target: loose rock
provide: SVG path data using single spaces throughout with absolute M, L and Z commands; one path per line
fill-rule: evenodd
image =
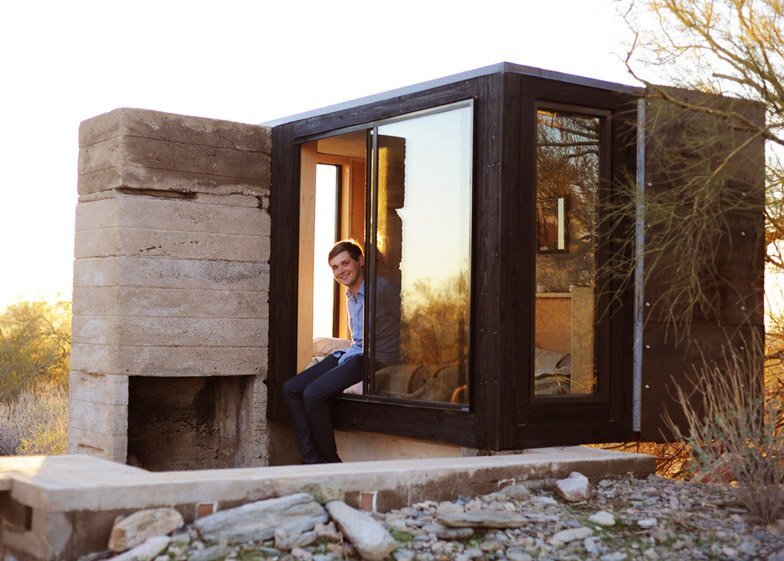
M 610 513 L 606 511 L 599 511 L 590 517 L 589 520 L 595 524 L 600 526 L 607 527 L 615 525 L 616 521 L 614 516 Z
M 143 543 L 117 556 L 111 558 L 111 561 L 146 561 L 153 559 L 167 547 L 171 540 L 168 536 L 156 536 L 148 539 Z
M 216 561 L 224 559 L 232 551 L 231 548 L 226 545 L 218 544 L 219 545 L 214 545 L 203 550 L 193 553 L 188 556 L 188 561 Z
M 478 511 L 450 514 L 438 516 L 437 521 L 442 525 L 451 527 L 494 528 L 514 528 L 523 526 L 526 522 L 526 518 L 521 514 L 517 513 L 494 511 L 486 511 Z
M 637 523 L 640 528 L 647 529 L 653 528 L 657 526 L 658 522 L 656 518 L 646 518 L 638 521 Z
M 278 529 L 275 533 L 274 545 L 277 549 L 284 550 L 292 550 L 296 548 L 302 548 L 306 547 L 315 541 L 318 537 L 317 531 L 308 531 L 303 533 L 289 534 L 282 530 Z
M 326 504 L 327 510 L 341 530 L 363 557 L 372 561 L 381 561 L 399 545 L 381 524 L 366 514 L 350 507 L 341 501 L 333 501 Z
M 345 501 L 345 492 L 340 487 L 333 485 L 322 483 L 311 483 L 302 487 L 297 493 L 305 493 L 310 495 L 318 502 L 323 505 L 331 501 L 336 500 Z
M 319 539 L 320 538 L 324 538 L 331 542 L 336 543 L 341 543 L 343 540 L 343 536 L 337 530 L 333 522 L 331 521 L 326 524 L 320 524 L 315 527 L 315 531 Z
M 204 538 L 214 542 L 237 543 L 266 540 L 274 536 L 275 530 L 280 529 L 291 534 L 296 534 L 313 529 L 316 525 L 326 522 L 328 518 L 326 511 L 310 494 L 299 493 L 283 497 L 259 501 L 236 508 L 216 513 L 196 520 L 193 525 Z
M 572 472 L 568 478 L 556 481 L 556 488 L 559 495 L 565 500 L 570 502 L 574 502 L 586 500 L 590 497 L 590 484 L 588 478 L 577 472 Z
M 593 535 L 593 530 L 584 526 L 577 528 L 570 528 L 567 530 L 562 530 L 556 534 L 549 540 L 552 545 L 559 545 L 583 539 Z
M 110 551 L 120 552 L 134 547 L 144 542 L 151 537 L 168 534 L 182 527 L 184 523 L 182 515 L 178 511 L 171 508 L 160 508 L 139 511 L 116 521 L 110 535 L 108 547 Z

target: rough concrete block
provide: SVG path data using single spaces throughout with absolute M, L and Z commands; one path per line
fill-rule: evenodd
M 109 375 L 85 369 L 84 371 L 71 371 L 69 378 L 69 399 L 87 403 L 122 405 L 128 405 L 128 376 Z
M 266 342 L 260 342 L 255 346 L 245 347 L 233 346 L 229 347 L 143 346 L 89 344 L 74 342 L 71 355 L 71 368 L 76 371 L 95 372 L 120 376 L 164 376 L 169 377 L 192 376 L 254 376 L 266 374 L 268 358 Z
M 136 110 L 127 108 L 119 108 L 109 112 L 101 114 L 83 121 L 80 123 L 79 132 L 79 147 L 85 146 L 101 142 L 122 134 L 124 124 L 123 122 L 124 116 L 127 112 Z
M 269 285 L 269 265 L 265 263 L 235 263 L 228 261 L 207 261 L 134 256 L 121 256 L 119 257 L 77 259 L 74 264 L 74 289 L 83 286 L 124 286 L 193 289 L 212 289 L 258 291 L 266 290 Z
M 108 434 L 127 434 L 127 405 L 91 403 L 71 399 L 69 410 L 69 428 L 80 429 Z
M 78 177 L 77 186 L 80 198 L 93 194 L 122 188 L 149 191 L 168 191 L 178 193 L 201 193 L 231 195 L 267 196 L 270 192 L 271 178 L 271 166 L 267 156 L 261 156 L 259 163 L 254 162 L 253 177 L 249 179 L 237 175 L 238 171 L 228 176 L 190 171 L 171 170 L 118 164 L 115 168 L 102 168 L 87 172 L 81 172 Z M 102 155 L 93 154 L 85 157 L 97 158 Z M 101 164 L 89 162 L 94 167 Z
M 256 152 L 240 151 L 232 147 L 225 148 L 121 135 L 98 143 L 81 147 L 79 155 L 79 174 L 88 174 L 113 167 L 124 169 L 137 167 L 182 172 L 198 175 L 226 177 L 239 179 L 241 183 L 258 183 L 268 176 L 269 164 L 269 156 Z
M 165 191 L 203 193 L 225 195 L 234 195 L 239 194 L 246 195 L 261 196 L 269 194 L 271 182 L 271 165 L 264 155 L 262 162 L 262 168 L 256 178 L 252 180 L 247 180 L 235 175 L 231 176 L 211 175 L 199 173 L 142 167 L 123 166 L 122 171 L 122 186 L 131 189 L 151 189 Z M 79 181 L 79 191 L 82 192 L 81 181 Z
M 158 192 L 166 191 L 184 194 L 215 194 L 225 196 L 239 195 L 244 196 L 265 197 L 270 194 L 270 182 L 268 173 L 259 183 L 252 183 L 231 177 L 208 176 L 182 172 L 173 172 L 165 170 L 152 170 L 145 168 L 123 167 L 78 175 L 77 185 L 80 200 L 85 201 L 98 197 L 104 192 L 121 189 L 147 190 Z
M 75 255 L 76 259 L 99 257 L 128 256 L 156 256 L 181 259 L 214 260 L 224 260 L 238 262 L 265 262 L 269 260 L 270 252 L 270 240 L 269 236 L 253 235 L 228 235 L 197 232 L 177 232 L 162 230 L 113 228 L 109 229 L 75 232 Z
M 84 454 L 122 463 L 125 463 L 127 458 L 127 435 L 118 433 L 116 434 L 108 434 L 94 430 L 69 426 L 68 433 L 68 448 L 69 454 Z
M 42 509 L 32 509 L 31 528 L 15 527 L 10 524 L 0 525 L 0 544 L 29 555 L 31 559 L 45 560 L 66 558 L 67 548 L 70 544 L 73 528 L 70 515 L 60 512 L 49 512 Z M 14 559 L 12 555 L 4 555 L 4 559 Z
M 72 343 L 86 343 L 112 345 L 145 346 L 194 346 L 212 347 L 243 346 L 247 347 L 266 344 L 268 331 L 268 321 L 261 319 L 250 319 L 134 317 L 86 316 L 74 316 L 72 327 Z
M 264 376 L 259 375 L 255 377 L 243 404 L 243 414 L 241 430 L 243 435 L 247 435 L 242 440 L 242 448 L 238 457 L 241 466 L 247 467 L 268 465 L 269 460 L 266 416 L 267 388 L 264 382 Z
M 270 183 L 271 130 L 265 127 L 130 109 L 120 109 L 83 122 L 80 128 L 80 145 L 78 191 L 81 196 L 122 188 L 184 192 L 268 194 Z
M 229 148 L 246 151 L 271 152 L 271 128 L 263 126 L 206 118 L 181 115 L 143 109 L 119 108 L 112 111 L 92 118 L 81 123 L 79 134 L 79 143 L 80 147 L 97 143 L 121 134 L 146 138 L 165 139 L 179 142 Z
M 107 287 L 78 287 L 78 298 L 74 299 L 73 311 L 74 315 L 169 317 L 191 318 L 196 317 L 265 319 L 269 316 L 268 293 L 264 291 L 255 292 L 241 291 L 190 289 L 170 289 L 139 287 Z
M 163 230 L 174 232 L 199 232 L 229 235 L 269 235 L 271 231 L 270 214 L 258 208 L 258 200 L 254 197 L 242 197 L 255 201 L 257 206 L 233 206 L 189 200 L 169 200 L 151 196 L 117 195 L 116 197 L 88 203 L 81 203 L 77 206 L 75 227 L 77 232 L 98 230 L 112 228 Z M 212 197 L 211 201 L 216 201 L 219 197 Z

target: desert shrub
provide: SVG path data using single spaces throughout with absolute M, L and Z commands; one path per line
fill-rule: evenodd
M 43 301 L 23 301 L 9 306 L 0 313 L 0 399 L 13 399 L 23 391 L 39 382 L 54 381 L 65 384 L 68 378 L 70 355 L 71 317 L 71 302 L 50 303 Z
M 776 392 L 764 392 L 762 388 L 750 384 L 749 372 L 760 371 L 759 353 L 731 353 L 718 363 L 705 364 L 696 371 L 693 388 L 677 387 L 677 398 L 685 414 L 687 430 L 682 431 L 669 419 L 668 425 L 675 436 L 690 446 L 692 470 L 706 472 L 721 470 L 722 477 L 731 483 L 737 499 L 752 515 L 766 524 L 784 516 L 784 433 L 781 426 L 781 396 Z
M 67 453 L 68 390 L 63 385 L 50 382 L 39 384 L 23 391 L 14 399 L 0 402 L 0 455 L 50 455 Z

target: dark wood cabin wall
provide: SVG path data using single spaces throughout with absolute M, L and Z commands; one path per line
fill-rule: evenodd
M 477 416 L 477 430 L 483 447 L 494 450 L 514 448 L 513 425 L 514 394 L 518 378 L 513 375 L 521 359 L 528 351 L 519 339 L 521 294 L 525 293 L 525 275 L 518 270 L 519 261 L 513 257 L 518 250 L 519 231 L 531 228 L 530 222 L 519 211 L 520 136 L 519 123 L 520 76 L 505 73 L 483 81 L 480 96 L 484 109 L 479 114 L 478 128 L 482 136 L 476 136 L 479 148 L 476 155 L 475 180 L 479 188 L 475 192 L 474 221 L 473 318 L 475 411 L 480 412 Z
M 674 329 L 659 306 L 671 285 L 671 272 L 667 265 L 652 271 L 645 288 L 646 320 L 644 332 L 642 404 L 642 440 L 667 441 L 672 437 L 664 422 L 668 414 L 677 425 L 685 428 L 685 419 L 674 399 L 676 383 L 688 390 L 695 369 L 707 362 L 723 363 L 725 352 L 738 352 L 761 358 L 764 335 L 763 315 L 765 246 L 764 231 L 764 141 L 757 138 L 736 156 L 734 162 L 726 168 L 722 180 L 726 203 L 722 200 L 722 234 L 714 241 L 716 278 L 705 274 L 701 281 L 714 298 L 715 306 L 711 309 L 696 310 L 689 319 L 688 330 Z M 682 173 L 686 162 L 701 170 L 716 168 L 724 156 L 741 146 L 751 134 L 719 119 L 689 111 L 678 111 L 654 95 L 648 101 L 646 189 L 655 193 L 665 193 L 690 178 Z M 736 112 L 759 124 L 765 123 L 764 109 L 760 104 L 668 88 L 670 94 L 685 101 Z M 748 368 L 749 386 L 760 392 L 763 374 L 761 359 L 758 369 Z M 650 249 L 660 243 L 660 232 L 649 230 L 646 234 L 646 248 Z M 689 259 L 688 255 L 674 255 L 672 259 Z M 693 200 L 683 200 L 684 205 L 693 204 Z M 697 399 L 691 405 L 700 410 Z M 744 201 L 740 208 L 736 201 Z

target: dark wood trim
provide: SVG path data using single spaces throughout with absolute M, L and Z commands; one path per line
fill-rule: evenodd
M 299 195 L 299 188 L 293 189 L 299 178 L 299 150 L 294 146 L 291 126 L 275 127 L 272 132 L 272 190 L 270 198 L 271 232 L 269 330 L 269 370 L 265 382 L 267 386 L 267 417 L 280 422 L 288 417 L 280 394 L 282 385 L 287 379 L 296 362 L 296 343 L 297 339 L 296 306 L 298 279 Z

